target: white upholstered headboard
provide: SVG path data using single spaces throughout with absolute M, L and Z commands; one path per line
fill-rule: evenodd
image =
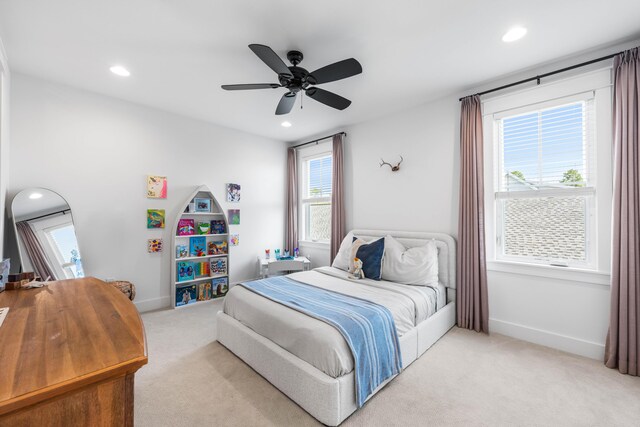
M 428 240 L 435 240 L 438 248 L 438 263 L 439 281 L 445 286 L 449 288 L 456 288 L 456 243 L 453 237 L 447 234 L 441 233 L 417 232 L 378 230 L 366 230 L 356 229 L 351 231 L 355 236 L 364 238 L 366 240 L 374 239 L 388 235 L 397 239 L 406 247 L 423 246 Z

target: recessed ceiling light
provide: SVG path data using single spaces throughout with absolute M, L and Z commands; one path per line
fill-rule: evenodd
M 35 193 L 31 193 L 29 196 L 30 199 L 38 199 L 43 197 L 44 196 L 40 193 L 34 192 Z
M 115 65 L 115 66 L 110 67 L 110 71 L 115 74 L 119 76 L 126 77 L 130 76 L 130 72 L 125 68 L 124 67 L 119 65 Z
M 526 35 L 527 31 L 527 29 L 523 27 L 518 26 L 512 28 L 503 35 L 502 40 L 504 42 L 512 42 L 520 39 Z
M 281 123 L 281 127 L 282 126 L 287 128 L 292 126 L 291 122 L 285 121 Z

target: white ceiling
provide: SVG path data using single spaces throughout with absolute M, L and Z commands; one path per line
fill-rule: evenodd
M 39 188 L 30 188 L 22 191 L 15 196 L 11 205 L 11 209 L 13 216 L 17 220 L 21 220 L 25 218 L 31 218 L 43 214 L 69 209 L 69 206 L 64 198 L 57 193 L 47 189 Z M 34 193 L 42 194 L 42 197 L 38 199 L 30 199 L 29 196 Z
M 192 0 L 1 0 L 0 5 L 0 32 L 13 70 L 276 139 L 292 141 L 405 109 L 538 64 L 640 36 L 640 0 L 539 0 L 533 1 L 491 0 L 427 1 L 423 0 L 365 1 L 234 0 L 230 1 Z M 353 104 L 341 113 L 307 98 L 301 111 L 298 103 L 289 116 L 274 116 L 275 108 L 284 89 L 236 92 L 222 91 L 220 84 L 277 82 L 275 74 L 246 47 L 251 43 L 269 44 L 283 59 L 289 49 L 299 49 L 306 56 L 301 65 L 309 71 L 352 56 L 364 66 L 362 75 L 321 86 L 352 100 Z M 504 32 L 517 23 L 530 30 L 523 40 L 507 45 L 500 40 Z M 112 64 L 124 64 L 133 74 L 128 78 L 119 78 L 107 71 Z M 287 130 L 279 125 L 285 118 L 294 124 Z

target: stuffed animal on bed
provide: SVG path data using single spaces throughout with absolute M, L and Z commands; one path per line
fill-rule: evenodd
M 353 259 L 353 266 L 354 264 L 353 272 L 351 278 L 358 279 L 364 279 L 365 277 L 363 270 L 363 262 L 357 257 Z

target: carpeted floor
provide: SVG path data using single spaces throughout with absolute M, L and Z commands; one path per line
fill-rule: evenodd
M 454 328 L 362 408 L 344 422 L 343 426 L 585 426 L 640 426 L 640 378 L 622 375 L 595 361 L 498 335 L 489 336 Z M 143 315 L 148 343 L 149 364 L 137 372 L 135 388 L 135 421 L 138 426 L 309 426 L 320 424 L 226 349 L 215 341 L 215 312 L 221 308 L 221 300 L 184 309 L 152 312 Z

